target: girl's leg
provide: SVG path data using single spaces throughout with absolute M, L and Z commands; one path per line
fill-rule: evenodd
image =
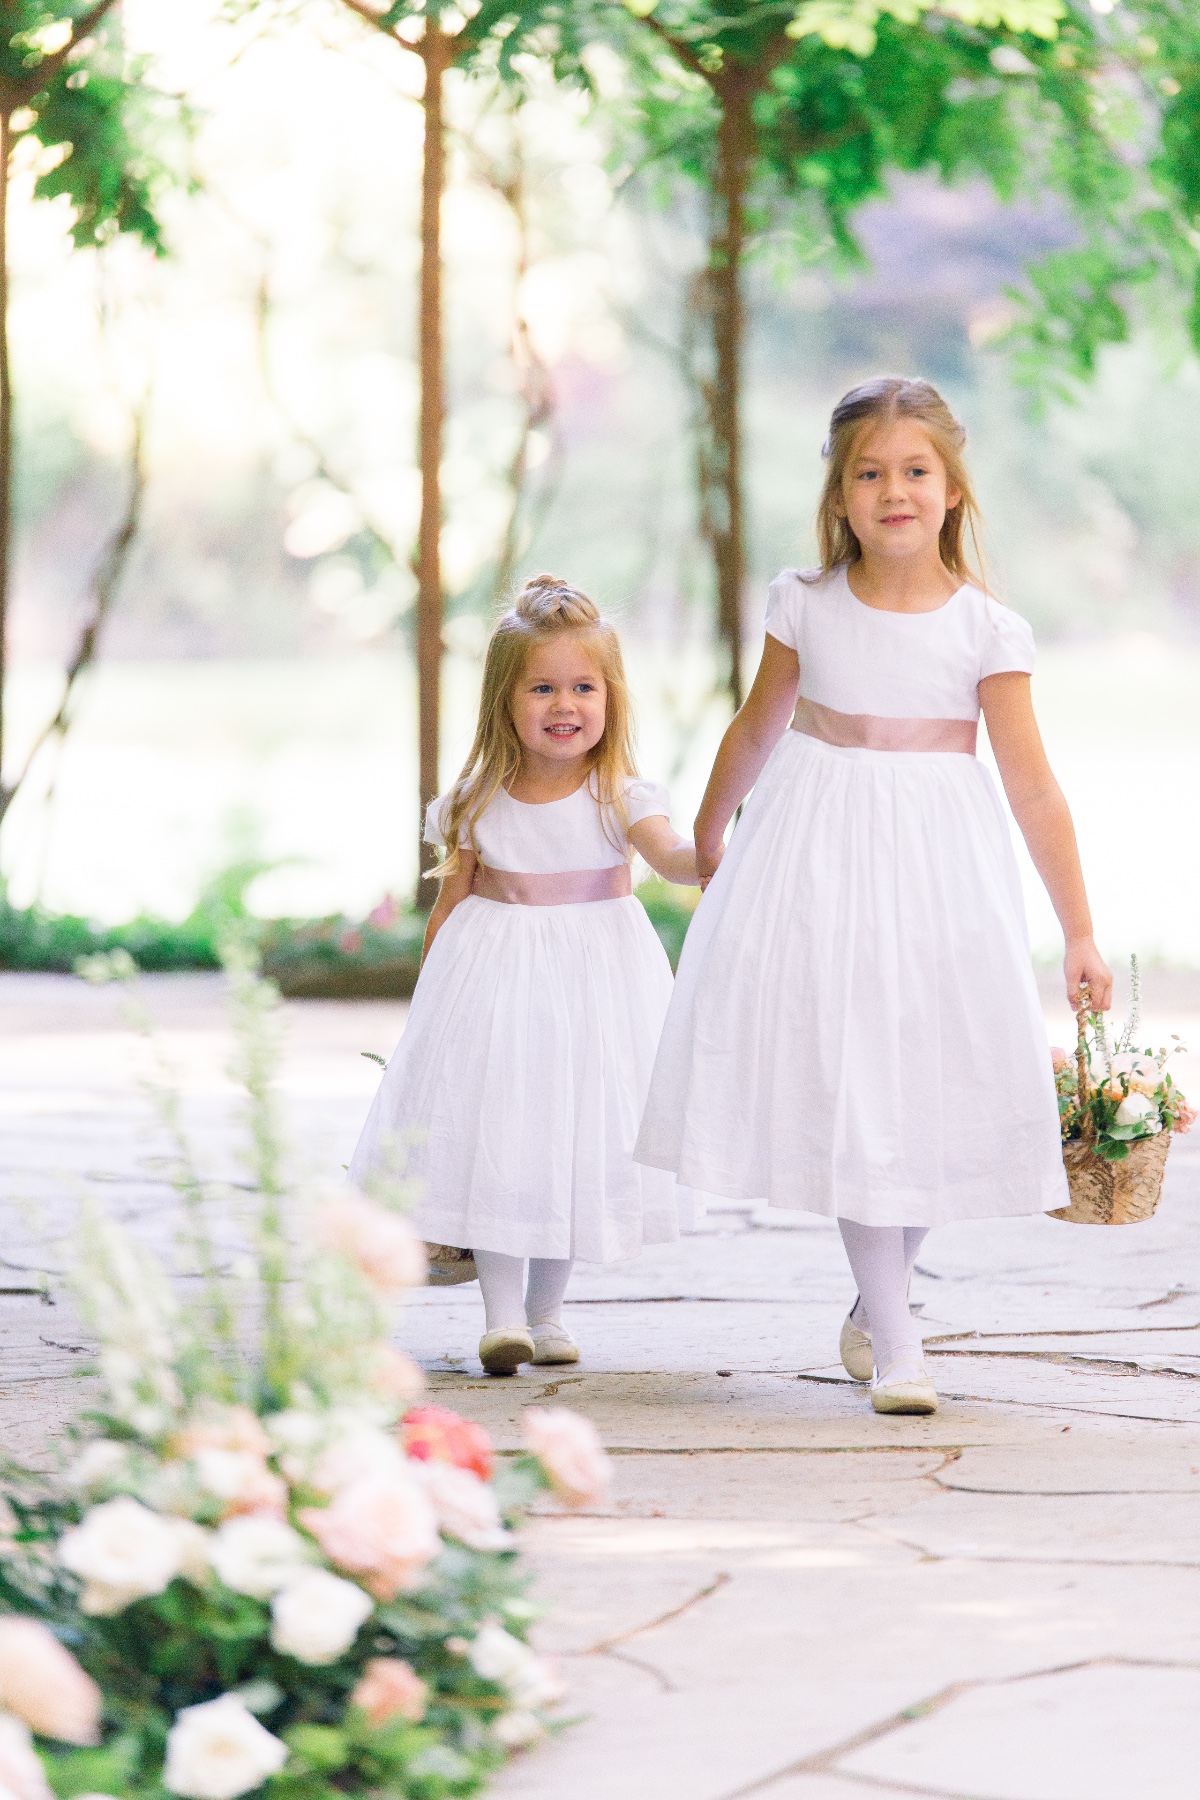
M 844 1218 L 837 1221 L 870 1327 L 876 1369 L 881 1375 L 900 1365 L 893 1378 L 920 1377 L 923 1370 L 923 1350 L 920 1330 L 910 1313 L 908 1303 L 909 1266 L 906 1256 L 906 1227 L 871 1227 Z
M 905 1263 L 909 1288 L 916 1261 L 930 1228 L 915 1226 L 902 1226 Z M 852 1323 L 864 1332 L 869 1332 L 871 1328 L 866 1306 L 860 1291 L 850 1315 Z
M 561 1325 L 561 1314 L 564 1296 L 573 1265 L 573 1258 L 562 1259 L 530 1258 L 528 1282 L 525 1298 L 525 1318 L 531 1328 L 547 1324 Z
M 474 1257 L 485 1306 L 487 1332 L 506 1329 L 525 1329 L 526 1323 L 522 1289 L 525 1265 L 524 1259 L 494 1252 L 475 1250 Z

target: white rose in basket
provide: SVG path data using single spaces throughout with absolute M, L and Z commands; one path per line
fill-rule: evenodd
M 190 1800 L 231 1800 L 256 1788 L 281 1769 L 289 1754 L 285 1744 L 266 1730 L 239 1700 L 227 1694 L 216 1700 L 180 1710 L 169 1733 L 162 1781 L 165 1788 Z
M 1156 1135 L 1162 1130 L 1162 1121 L 1155 1101 L 1145 1094 L 1132 1092 L 1120 1103 L 1115 1116 L 1115 1123 L 1122 1126 L 1141 1126 L 1143 1135 L 1151 1136 Z
M 32 1737 L 28 1724 L 0 1711 L 0 1792 L 10 1800 L 53 1800 L 43 1766 L 33 1746 Z
M 57 1553 L 63 1566 L 83 1578 L 85 1585 L 80 1601 L 81 1610 L 96 1617 L 116 1614 L 136 1600 L 161 1593 L 180 1571 L 185 1550 L 174 1520 L 164 1519 L 131 1497 L 120 1497 L 91 1508 L 78 1526 L 64 1534 Z
M 312 1569 L 291 1580 L 273 1597 L 271 1643 L 276 1650 L 308 1665 L 331 1664 L 353 1644 L 362 1625 L 373 1610 L 373 1602 L 363 1589 L 324 1570 Z

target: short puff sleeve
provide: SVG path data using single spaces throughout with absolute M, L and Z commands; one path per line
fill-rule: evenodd
M 426 810 L 424 829 L 424 841 L 429 844 L 445 848 L 446 841 L 441 827 L 441 812 L 446 796 L 431 800 Z
M 988 610 L 990 629 L 984 639 L 980 665 L 980 679 L 1003 672 L 1021 672 L 1032 674 L 1035 666 L 1036 654 L 1032 628 L 1024 618 L 1006 606 L 989 599 Z
M 651 816 L 670 817 L 670 806 L 668 790 L 664 785 L 649 780 L 637 779 L 628 783 L 624 796 L 626 812 L 629 824 L 634 825 Z
M 765 620 L 765 628 L 768 634 L 787 647 L 798 650 L 800 622 L 805 598 L 805 586 L 799 571 L 786 568 L 770 583 Z

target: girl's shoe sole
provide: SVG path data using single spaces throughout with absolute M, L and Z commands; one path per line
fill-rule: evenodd
M 480 1360 L 486 1373 L 490 1375 L 509 1376 L 515 1374 L 520 1365 L 533 1360 L 534 1350 L 532 1339 L 526 1334 L 514 1332 L 497 1332 L 484 1335 L 479 1346 Z
M 937 1394 L 931 1386 L 922 1383 L 898 1382 L 873 1388 L 871 1392 L 872 1406 L 877 1413 L 927 1416 L 937 1412 L 939 1404 Z

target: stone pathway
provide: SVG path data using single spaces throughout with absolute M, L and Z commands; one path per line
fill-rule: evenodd
M 835 1230 L 821 1220 L 736 1206 L 711 1214 L 700 1232 L 615 1271 L 580 1270 L 571 1286 L 568 1319 L 586 1349 L 582 1368 L 486 1382 L 473 1356 L 480 1325 L 477 1290 L 422 1291 L 405 1314 L 404 1342 L 426 1365 L 433 1394 L 486 1423 L 502 1447 L 516 1446 L 524 1404 L 564 1402 L 592 1416 L 615 1455 L 614 1495 L 597 1515 L 536 1517 L 525 1543 L 548 1612 L 541 1643 L 563 1658 L 579 1723 L 509 1766 L 494 1790 L 515 1800 L 862 1800 L 886 1794 L 1004 1800 L 1193 1800 L 1200 1742 L 1200 1135 L 1174 1143 L 1163 1210 L 1151 1223 L 1118 1231 L 1086 1230 L 1043 1219 L 942 1229 L 927 1241 L 913 1286 L 944 1406 L 933 1420 L 879 1420 L 836 1362 L 837 1331 L 852 1292 Z M 137 1086 L 141 1052 L 120 1020 L 118 996 L 64 978 L 0 976 L 0 1180 L 6 1207 L 0 1258 L 0 1435 L 9 1450 L 36 1456 L 82 1397 L 87 1347 L 54 1271 L 77 1197 L 91 1192 L 154 1242 L 172 1229 L 159 1140 Z M 309 1171 L 336 1179 L 378 1076 L 358 1052 L 391 1049 L 403 1007 L 290 1004 L 284 1092 Z M 217 980 L 176 976 L 146 983 L 209 1167 L 236 1180 L 234 1105 Z M 1200 994 L 1184 982 L 1153 995 L 1147 1037 L 1172 1028 L 1200 1043 Z M 1183 1087 L 1200 1093 L 1200 1057 L 1180 1065 Z M 1051 1002 L 1053 1033 L 1063 1042 L 1070 1018 Z

